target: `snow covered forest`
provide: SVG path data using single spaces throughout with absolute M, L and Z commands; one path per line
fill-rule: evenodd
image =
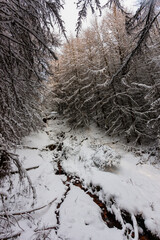
M 64 47 L 58 63 L 55 63 L 55 69 L 56 87 L 54 86 L 56 93 L 55 97 L 60 114 L 62 112 L 71 124 L 75 127 L 89 125 L 91 121 L 95 121 L 97 125 L 105 129 L 107 134 L 114 135 L 124 136 L 128 142 L 132 141 L 135 144 L 139 144 L 152 142 L 157 143 L 157 150 L 159 145 L 160 108 L 159 81 L 159 49 L 160 45 L 158 29 L 155 27 L 151 30 L 149 40 L 145 41 L 146 47 L 139 49 L 139 37 L 135 40 L 135 34 L 139 36 L 143 33 L 140 27 L 133 35 L 127 33 L 125 23 L 126 19 L 122 12 L 115 8 L 103 18 L 102 22 L 99 24 L 96 18 L 92 23 L 92 26 L 86 30 L 77 38 L 71 38 Z M 139 53 L 132 59 L 132 55 L 136 48 Z M 135 30 L 135 26 L 129 26 L 128 31 Z
M 130 13 L 120 0 L 108 0 L 104 6 L 99 0 L 76 0 L 78 12 L 76 27 L 77 37 L 67 35 L 61 12 L 66 2 L 62 0 L 0 0 L 0 177 L 0 239 L 35 240 L 43 239 L 64 240 L 98 240 L 160 240 L 160 84 L 160 5 L 158 0 L 140 0 L 135 13 Z M 103 14 L 101 20 L 95 15 L 89 27 L 83 30 L 83 22 L 88 13 L 88 8 L 94 13 Z

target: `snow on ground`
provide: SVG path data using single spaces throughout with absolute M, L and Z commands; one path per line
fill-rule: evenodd
M 134 216 L 140 215 L 144 218 L 146 227 L 155 234 L 160 237 L 160 172 L 159 168 L 148 163 L 140 164 L 140 157 L 131 152 L 126 151 L 123 145 L 115 139 L 107 137 L 104 132 L 98 129 L 93 125 L 87 129 L 83 129 L 73 130 L 68 127 L 64 120 L 57 116 L 55 120 L 50 120 L 44 131 L 33 133 L 23 139 L 22 146 L 19 146 L 15 153 L 19 154 L 19 158 L 25 168 L 38 167 L 27 172 L 32 181 L 37 193 L 37 199 L 33 203 L 32 193 L 29 189 L 27 180 L 20 181 L 18 174 L 13 174 L 11 181 L 4 182 L 1 192 L 6 192 L 10 187 L 9 196 L 5 201 L 5 209 L 10 213 L 25 211 L 43 206 L 55 200 L 53 203 L 39 210 L 18 217 L 16 225 L 10 224 L 14 233 L 20 231 L 21 233 L 18 239 L 22 240 L 37 239 L 51 239 L 56 240 L 60 239 L 65 240 L 97 240 L 117 240 L 138 239 L 138 227 Z M 67 181 L 67 177 L 63 174 L 56 175 L 59 159 L 63 168 L 67 174 L 79 177 L 83 182 L 83 186 L 98 196 L 101 201 L 108 203 L 107 208 L 114 213 L 122 225 L 122 229 L 112 228 L 108 228 L 101 216 L 101 210 L 91 197 L 82 190 Z M 128 237 L 124 235 L 127 224 L 124 223 L 121 214 L 121 210 L 125 210 L 131 215 L 135 236 L 128 235 Z M 10 234 L 10 229 L 4 221 L 4 228 L 0 235 L 1 240 L 3 235 Z M 48 147 L 52 143 L 55 147 L 50 151 Z
M 87 240 L 91 239 L 93 240 L 102 239 L 100 240 L 109 239 L 107 240 L 113 239 L 111 240 L 123 239 L 123 234 L 121 230 L 116 230 L 113 228 L 108 228 L 103 221 L 101 216 L 100 209 L 87 194 L 86 194 L 80 189 L 74 186 L 73 186 L 61 208 L 60 215 L 60 221 L 61 223 L 59 231 L 59 235 L 62 239 L 83 240 Z

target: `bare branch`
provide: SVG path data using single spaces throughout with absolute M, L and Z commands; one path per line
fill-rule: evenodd
M 46 207 L 51 205 L 52 203 L 56 201 L 57 198 L 55 198 L 47 204 L 44 205 L 40 207 L 24 211 L 18 212 L 7 212 L 7 215 L 10 216 L 16 216 L 30 213 L 40 210 Z M 0 216 L 6 216 L 6 215 L 5 211 L 4 213 L 0 213 Z

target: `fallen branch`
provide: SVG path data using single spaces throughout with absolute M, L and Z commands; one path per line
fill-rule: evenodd
M 49 226 L 51 227 L 46 227 L 39 229 L 35 229 L 34 232 L 44 231 L 48 230 L 52 230 L 52 229 L 56 230 L 58 228 L 55 226 Z
M 15 212 L 7 213 L 8 216 L 12 216 L 13 215 L 14 216 L 26 214 L 31 213 L 35 211 L 37 211 L 42 209 L 52 204 L 57 198 L 54 199 L 50 202 L 49 203 L 44 205 L 40 207 L 29 210 L 19 212 Z M 5 211 L 4 213 L 0 213 L 0 216 L 6 216 L 6 215 Z
M 13 158 L 13 160 L 17 166 L 19 170 L 19 172 L 20 174 L 25 176 L 27 179 L 32 190 L 33 194 L 33 199 L 36 199 L 37 195 L 36 194 L 36 190 L 32 183 L 32 182 L 28 174 L 27 173 L 26 169 L 24 168 L 18 158 Z
M 24 150 L 25 149 L 38 150 L 40 150 L 36 147 L 32 147 L 28 146 L 23 145 L 25 146 L 22 146 Z
M 14 162 L 18 169 L 18 174 L 19 172 L 20 176 L 22 176 L 26 177 L 29 183 L 30 188 L 31 187 L 33 194 L 33 199 L 36 199 L 36 190 L 32 183 L 32 182 L 28 174 L 27 173 L 26 169 L 24 168 L 22 164 L 18 158 L 18 156 L 19 155 L 8 152 L 7 151 L 2 149 L 5 153 L 8 158 Z
M 27 168 L 24 170 L 29 171 L 35 169 L 36 169 L 40 166 L 35 166 L 33 167 Z M 12 174 L 16 174 L 20 172 L 17 170 L 15 171 L 11 171 L 10 173 Z

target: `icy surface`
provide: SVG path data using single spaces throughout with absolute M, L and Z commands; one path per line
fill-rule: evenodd
M 38 167 L 27 172 L 32 181 L 37 193 L 37 198 L 34 203 L 32 197 L 32 192 L 29 188 L 28 183 L 26 179 L 20 180 L 18 174 L 13 174 L 10 183 L 7 179 L 0 188 L 1 193 L 6 193 L 5 206 L 8 213 L 12 213 L 29 210 L 47 205 L 42 209 L 16 218 L 16 224 L 6 227 L 6 232 L 1 233 L 0 237 L 4 234 L 11 233 L 21 232 L 20 236 L 16 239 L 30 240 L 28 239 L 47 239 L 90 240 L 124 240 L 131 239 L 138 240 L 138 228 L 135 216 L 140 215 L 144 218 L 146 227 L 155 234 L 160 237 L 160 170 L 158 164 L 154 166 L 148 163 L 140 164 L 140 160 L 143 156 L 136 156 L 134 153 L 126 151 L 124 146 L 116 139 L 112 139 L 106 136 L 104 132 L 98 129 L 93 125 L 87 129 L 72 130 L 67 125 L 60 117 L 56 116 L 56 120 L 50 120 L 44 130 L 40 132 L 31 134 L 23 139 L 22 146 L 19 146 L 15 153 L 19 154 L 19 158 L 25 168 Z M 122 225 L 122 229 L 112 228 L 108 228 L 101 215 L 101 209 L 86 192 L 72 184 L 63 173 L 57 175 L 58 167 L 58 161 L 66 173 L 80 178 L 84 187 L 98 196 L 102 201 L 108 203 L 107 208 L 114 213 L 116 217 Z M 133 224 L 130 226 L 123 222 L 121 214 L 121 210 L 125 210 L 130 214 Z M 124 235 L 127 225 L 134 231 L 136 236 Z M 53 150 L 46 147 L 53 144 Z M 2 203 L 0 203 L 0 210 L 3 211 Z M 51 200 L 55 200 L 52 204 L 48 205 Z M 15 172 L 16 167 L 12 168 Z M 98 185 L 99 190 L 96 190 Z

